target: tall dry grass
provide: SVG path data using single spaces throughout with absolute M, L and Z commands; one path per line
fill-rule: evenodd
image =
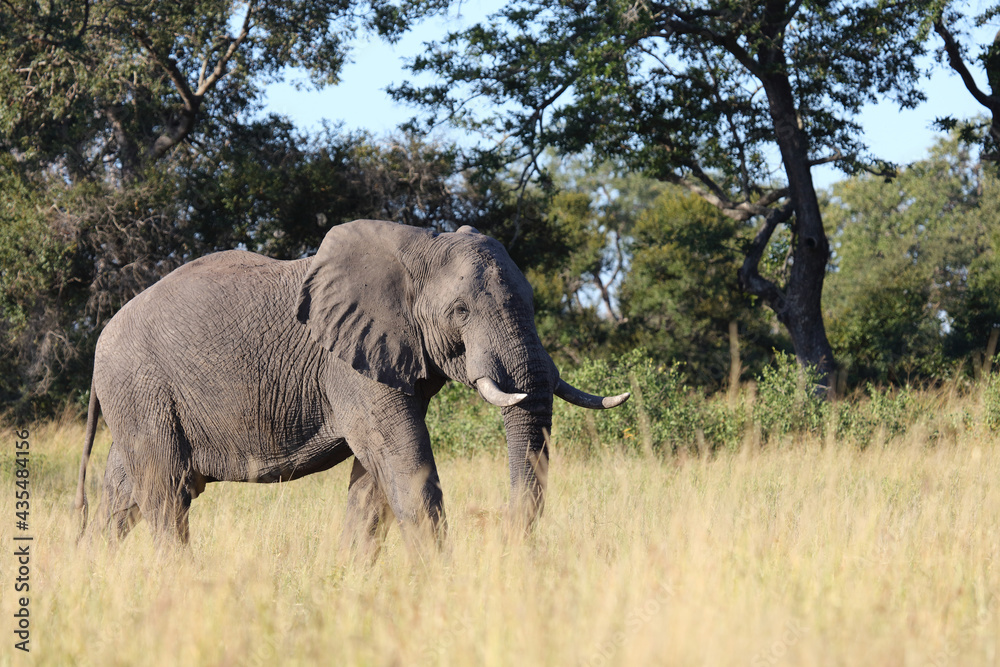
M 214 484 L 194 503 L 191 518 L 192 546 L 187 552 L 159 555 L 142 523 L 115 554 L 101 543 L 75 548 L 77 518 L 70 509 L 83 430 L 74 420 L 32 427 L 31 656 L 13 650 L 13 525 L 12 432 L 2 433 L 0 506 L 2 663 L 58 665 L 691 665 L 993 665 L 1000 660 L 1000 453 L 996 435 L 978 426 L 945 437 L 912 427 L 904 438 L 860 448 L 842 442 L 796 437 L 761 447 L 750 439 L 740 451 L 703 458 L 626 456 L 609 450 L 572 458 L 555 442 L 546 515 L 524 543 L 504 543 L 501 522 L 508 480 L 502 451 L 439 460 L 449 524 L 448 550 L 430 563 L 413 563 L 394 528 L 380 560 L 372 568 L 346 565 L 337 556 L 349 466 L 282 485 Z M 95 503 L 109 436 L 102 429 L 91 467 L 89 497 Z M 977 424 L 975 397 L 960 399 Z

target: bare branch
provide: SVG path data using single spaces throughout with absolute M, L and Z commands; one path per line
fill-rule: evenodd
M 226 67 L 229 61 L 236 52 L 249 33 L 251 25 L 251 21 L 255 8 L 255 4 L 251 3 L 248 7 L 240 33 L 235 39 L 231 41 L 225 54 L 220 58 L 212 72 L 199 86 L 197 93 L 198 96 L 203 96 L 218 80 L 226 75 Z
M 621 322 L 621 316 L 613 310 L 609 288 L 609 285 L 605 283 L 600 279 L 599 270 L 593 273 L 593 280 L 602 296 L 602 300 L 611 317 L 616 323 Z
M 178 69 L 176 61 L 169 57 L 163 59 L 156 51 L 149 36 L 143 31 L 138 29 L 133 31 L 133 35 L 147 51 L 155 62 L 162 68 L 171 80 L 184 102 L 186 111 L 195 111 L 200 102 L 192 91 L 183 73 Z
M 746 204 L 747 210 L 753 210 L 755 214 L 766 215 L 763 211 L 779 200 L 789 196 L 790 192 L 788 188 L 780 188 L 768 192 L 763 195 L 755 202 L 751 204 L 748 201 Z
M 249 34 L 255 6 L 252 2 L 248 7 L 240 32 L 236 38 L 230 39 L 228 49 L 217 62 L 211 73 L 205 78 L 208 64 L 207 56 L 201 67 L 197 91 L 192 91 L 183 73 L 178 69 L 176 61 L 169 57 L 164 59 L 156 52 L 150 39 L 143 31 L 137 30 L 133 34 L 155 61 L 168 75 L 184 102 L 184 106 L 172 127 L 154 141 L 148 153 L 148 160 L 155 162 L 188 136 L 194 128 L 198 112 L 205 95 L 218 81 L 226 76 L 228 63 Z
M 203 85 L 205 80 L 205 76 L 209 63 L 209 58 L 207 55 L 203 60 L 201 68 L 199 72 L 198 83 L 199 88 Z
M 119 149 L 118 153 L 121 165 L 121 174 L 124 181 L 132 181 L 137 177 L 139 169 L 139 151 L 129 135 L 115 108 L 107 107 L 104 111 L 105 116 L 111 125 L 116 143 Z
M 934 30 L 942 37 L 951 68 L 960 75 L 967 89 L 980 104 L 986 107 L 995 115 L 1000 115 L 1000 98 L 984 93 L 977 85 L 971 73 L 966 66 L 962 58 L 961 51 L 951 32 L 943 23 L 943 17 L 934 22 Z
M 708 191 L 702 195 L 714 205 L 721 209 L 731 209 L 735 208 L 735 204 L 731 201 L 725 191 L 697 164 L 689 161 L 685 166 L 689 169 L 694 177 L 708 188 Z
M 745 222 L 755 216 L 769 216 L 773 211 L 770 207 L 779 200 L 789 196 L 789 188 L 782 188 L 770 191 L 764 194 L 756 201 L 752 202 L 748 200 L 738 203 L 729 199 L 721 188 L 699 167 L 689 164 L 692 173 L 704 186 L 676 174 L 667 174 L 664 179 L 676 185 L 683 187 L 692 193 L 697 195 L 720 210 L 725 216 L 740 222 Z
M 665 25 L 669 29 L 663 36 L 669 36 L 673 34 L 683 34 L 699 36 L 723 48 L 736 58 L 749 72 L 759 79 L 763 79 L 765 74 L 756 59 L 739 44 L 736 35 L 736 27 L 724 34 L 716 32 L 685 19 L 682 13 L 674 11 L 673 15 L 678 18 L 666 20 Z
M 842 152 L 838 149 L 834 154 L 820 158 L 814 159 L 807 162 L 808 166 L 812 167 L 835 162 L 844 158 Z
M 786 14 L 786 19 L 783 27 L 788 25 L 794 17 L 800 8 L 804 0 L 795 0 L 790 8 Z
M 90 0 L 85 0 L 84 5 L 84 16 L 79 29 L 76 36 L 78 39 L 82 38 L 88 27 L 90 15 L 91 4 Z
M 725 199 L 721 199 L 705 188 L 691 181 L 676 174 L 670 173 L 664 176 L 664 179 L 673 184 L 678 185 L 697 195 L 716 207 L 727 216 L 739 221 L 744 221 L 749 219 L 750 215 L 745 215 L 735 210 L 731 202 Z
M 738 36 L 743 30 L 746 13 L 738 17 L 726 16 L 717 12 L 699 12 L 698 15 L 712 16 L 721 19 L 728 24 L 728 30 L 724 33 L 718 33 L 691 22 L 693 14 L 685 14 L 674 10 L 672 14 L 681 20 L 668 20 L 666 24 L 667 30 L 661 36 L 666 38 L 674 34 L 686 34 L 698 36 L 722 48 L 735 58 L 749 73 L 763 83 L 766 78 L 766 72 L 759 61 L 739 43 Z M 786 25 L 791 18 L 790 14 L 782 25 Z
M 614 238 L 616 253 L 616 267 L 609 282 L 613 283 L 624 270 L 625 262 L 625 255 L 621 240 L 621 234 L 617 232 L 614 233 Z
M 526 164 L 519 177 L 517 204 L 513 218 L 514 228 L 514 233 L 510 241 L 507 245 L 508 249 L 512 248 L 520 236 L 521 230 L 523 203 L 528 185 L 532 174 L 542 172 L 537 162 L 538 158 L 545 149 L 541 148 L 537 152 L 533 151 L 529 152 L 529 156 Z
M 763 299 L 776 313 L 780 321 L 784 321 L 786 302 L 785 294 L 776 284 L 760 275 L 759 270 L 759 263 L 777 225 L 790 219 L 794 211 L 794 203 L 790 199 L 778 209 L 770 209 L 749 248 L 743 264 L 738 271 L 738 276 L 741 288 L 748 293 Z
M 565 82 L 551 95 L 535 108 L 533 114 L 529 117 L 527 122 L 539 125 L 539 130 L 541 130 L 542 116 L 545 110 L 550 106 L 564 93 L 572 86 L 574 80 L 570 79 Z
M 640 43 L 636 43 L 636 48 L 648 56 L 657 61 L 657 62 L 664 70 L 668 74 L 675 76 L 679 76 L 673 69 L 661 56 L 651 49 L 644 46 Z

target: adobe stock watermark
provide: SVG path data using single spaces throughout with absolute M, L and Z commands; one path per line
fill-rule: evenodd
M 457 614 L 460 627 L 456 628 L 452 627 L 447 628 L 439 634 L 435 635 L 431 644 L 424 649 L 420 663 L 428 665 L 440 663 L 453 654 L 455 648 L 460 641 L 468 641 L 469 637 L 474 637 L 478 634 L 469 621 L 466 614 Z
M 591 658 L 583 664 L 589 667 L 603 667 L 609 664 L 614 655 L 645 626 L 663 613 L 669 600 L 675 596 L 676 591 L 673 585 L 662 581 L 642 603 L 637 605 L 630 610 L 626 616 L 623 629 L 616 632 L 597 646 Z
M 14 488 L 15 508 L 14 513 L 13 554 L 14 560 L 11 577 L 17 611 L 13 615 L 14 649 L 30 653 L 31 616 L 30 618 L 31 548 L 33 537 L 29 534 L 30 524 L 30 500 L 31 496 L 29 460 L 30 446 L 30 434 L 27 428 L 15 432 L 14 455 Z
M 790 648 L 799 642 L 807 630 L 800 620 L 792 619 L 785 624 L 782 634 L 766 649 L 754 655 L 751 661 L 751 667 L 772 667 L 783 661 L 786 657 Z
M 954 640 L 946 640 L 943 647 L 931 655 L 926 664 L 935 667 L 947 667 L 948 665 L 959 664 L 957 659 L 964 649 L 971 645 L 977 635 L 982 635 L 984 631 L 994 623 L 998 607 L 998 597 L 991 597 L 985 606 L 978 611 L 975 618 L 965 625 Z

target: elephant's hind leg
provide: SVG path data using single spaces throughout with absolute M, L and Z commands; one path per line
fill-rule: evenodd
M 188 515 L 192 498 L 183 481 L 171 475 L 162 489 L 158 488 L 152 492 L 146 492 L 144 501 L 140 505 L 142 513 L 150 523 L 155 539 L 162 546 L 168 543 L 187 544 L 189 539 L 189 526 Z
M 378 556 L 392 518 L 392 513 L 388 501 L 372 474 L 367 471 L 356 457 L 353 464 L 348 495 L 347 511 L 341 541 L 341 552 L 344 558 L 357 557 L 372 563 Z
M 126 469 L 121 450 L 117 443 L 113 443 L 109 455 L 103 483 L 103 490 L 99 525 L 110 538 L 118 542 L 124 539 L 141 517 L 134 495 L 133 482 Z
M 192 466 L 190 446 L 177 421 L 172 409 L 165 407 L 153 413 L 132 449 L 129 468 L 133 471 L 134 493 L 141 514 L 150 524 L 155 539 L 160 547 L 170 544 L 187 544 L 189 535 L 188 515 L 191 502 L 197 490 L 196 475 Z
M 147 469 L 141 480 L 137 484 L 138 505 L 142 515 L 150 524 L 154 537 L 161 546 L 170 543 L 188 544 L 189 528 L 188 515 L 193 495 L 194 479 L 190 467 L 175 464 L 170 466 L 162 465 Z

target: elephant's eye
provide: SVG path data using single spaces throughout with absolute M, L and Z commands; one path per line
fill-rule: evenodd
M 456 324 L 463 324 L 468 319 L 470 312 L 468 306 L 462 301 L 458 301 L 452 306 L 451 317 Z

